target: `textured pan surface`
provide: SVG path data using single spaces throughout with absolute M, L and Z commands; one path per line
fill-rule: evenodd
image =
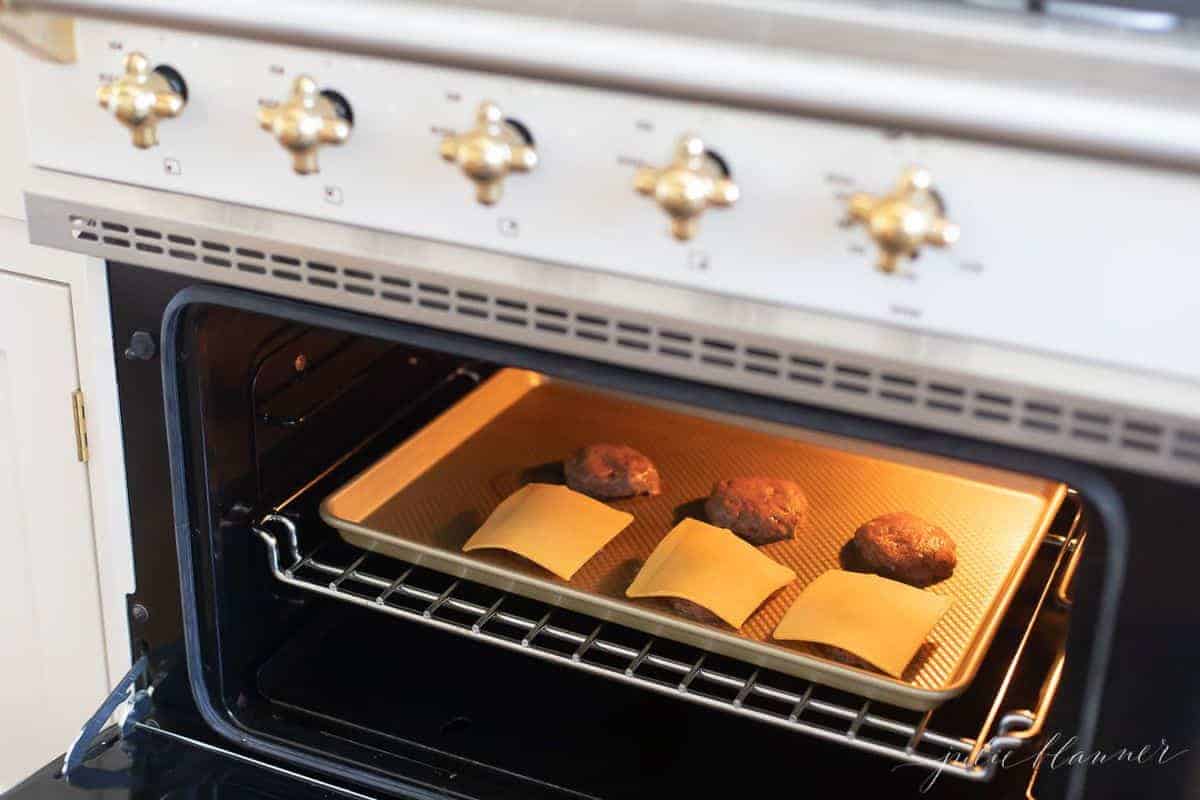
M 1057 483 L 758 423 L 732 424 L 506 369 L 475 391 L 483 397 L 492 392 L 491 418 L 463 402 L 442 415 L 443 430 L 457 431 L 453 448 L 431 464 L 386 457 L 325 501 L 322 514 L 352 543 L 756 663 L 907 707 L 927 708 L 963 690 L 974 673 L 999 620 L 1066 488 Z M 958 543 L 958 565 L 952 578 L 927 589 L 955 600 L 901 681 L 813 657 L 801 647 L 773 641 L 770 634 L 805 585 L 827 570 L 845 566 L 843 548 L 861 523 L 884 512 L 912 511 L 944 528 Z M 691 622 L 674 614 L 662 600 L 629 600 L 623 594 L 641 564 L 665 534 L 684 515 L 704 519 L 703 502 L 716 480 L 739 475 L 764 475 L 796 480 L 810 499 L 810 520 L 796 539 L 767 545 L 761 550 L 796 571 L 799 579 L 773 596 L 738 631 Z M 589 442 L 627 443 L 655 461 L 664 481 L 662 495 L 610 502 L 635 516 L 634 522 L 565 582 L 520 557 L 500 551 L 461 552 L 461 546 L 501 500 L 529 481 L 563 482 L 560 459 Z M 421 442 L 422 432 L 392 452 L 418 459 L 431 450 Z

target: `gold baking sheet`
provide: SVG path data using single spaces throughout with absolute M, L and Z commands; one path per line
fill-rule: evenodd
M 1002 616 L 1067 489 L 1060 483 L 787 427 L 598 391 L 521 370 L 504 369 L 325 500 L 321 516 L 351 544 L 804 678 L 907 708 L 928 709 L 963 691 L 973 677 Z M 958 565 L 952 577 L 928 589 L 954 601 L 901 679 L 842 665 L 805 652 L 804 645 L 774 641 L 771 634 L 803 587 L 825 571 L 843 566 L 844 546 L 862 522 L 889 511 L 910 511 L 944 528 L 958 543 Z M 761 551 L 797 572 L 798 579 L 769 599 L 738 631 L 686 620 L 658 599 L 629 599 L 623 594 L 644 561 L 671 528 L 686 515 L 704 519 L 703 502 L 716 480 L 739 475 L 763 475 L 796 480 L 810 500 L 810 519 L 796 539 L 767 545 Z M 516 555 L 502 551 L 461 552 L 461 547 L 501 501 L 529 482 L 563 482 L 560 460 L 577 448 L 592 442 L 626 443 L 643 452 L 657 464 L 664 484 L 660 496 L 611 501 L 612 506 L 635 515 L 633 521 L 566 582 Z

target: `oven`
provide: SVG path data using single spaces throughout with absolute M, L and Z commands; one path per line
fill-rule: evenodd
M 645 796 L 658 793 L 734 791 L 747 777 L 728 773 L 730 763 L 753 763 L 764 786 L 787 780 L 799 752 L 812 753 L 832 777 L 850 771 L 866 786 L 957 795 L 967 787 L 1022 787 L 1032 779 L 1032 756 L 1064 702 L 1063 682 L 1079 690 L 1087 676 L 1063 677 L 1085 643 L 1068 648 L 1069 622 L 1083 613 L 1096 614 L 1099 597 L 1076 603 L 1083 585 L 1103 574 L 1104 542 L 1099 512 L 1075 489 L 1059 501 L 969 690 L 931 710 L 909 709 L 795 677 L 637 629 L 425 566 L 426 559 L 402 560 L 348 545 L 322 517 L 320 506 L 334 491 L 507 370 L 529 370 L 600 394 L 614 392 L 747 426 L 766 424 L 850 449 L 867 440 L 912 452 L 922 436 L 914 431 L 620 367 L 160 275 L 144 268 L 109 262 L 110 290 L 135 302 L 115 309 L 117 326 L 130 342 L 147 314 L 161 319 L 160 359 L 122 361 L 122 418 L 145 420 L 145 431 L 168 447 L 129 449 L 131 475 L 154 475 L 158 488 L 130 491 L 158 502 L 137 520 L 174 519 L 180 564 L 139 585 L 134 602 L 148 611 L 142 646 L 153 654 L 159 617 L 180 613 L 189 664 L 191 695 L 207 725 L 260 755 L 294 761 L 390 795 L 422 789 L 474 796 Z M 951 454 L 953 464 L 973 447 L 962 441 L 920 446 L 924 456 Z M 996 451 L 989 463 L 1029 471 L 1029 456 Z M 138 561 L 164 557 L 162 541 L 138 540 Z
M 372 10 L 417 32 L 370 38 L 357 4 L 338 23 L 307 7 L 273 33 L 221 5 L 187 16 L 128 2 L 77 23 L 77 62 L 64 66 L 29 57 L 22 75 L 40 178 L 25 200 L 33 242 L 92 255 L 108 286 L 137 586 L 128 598 L 132 671 L 66 754 L 60 792 L 119 786 L 165 798 L 200 784 L 240 796 L 633 798 L 834 787 L 856 795 L 1005 798 L 1187 797 L 1196 789 L 1196 608 L 1189 596 L 1200 447 L 1196 363 L 1184 336 L 1196 325 L 1161 202 L 1198 196 L 1185 147 L 1174 140 L 1132 144 L 1089 128 L 1040 138 L 1016 123 L 985 138 L 962 121 L 793 107 L 785 97 L 735 98 L 721 75 L 702 93 L 663 75 L 642 82 L 593 69 L 589 60 L 631 32 L 540 10 L 509 17 L 480 8 Z M 952 612 L 929 633 L 936 645 L 894 679 L 762 636 L 683 619 L 659 600 L 629 601 L 622 593 L 649 553 L 620 534 L 600 551 L 616 565 L 594 579 L 557 579 L 513 556 L 476 559 L 459 551 L 500 500 L 529 484 L 562 483 L 562 457 L 604 436 L 647 445 L 664 475 L 657 532 L 704 513 L 705 488 L 740 471 L 785 473 L 808 491 L 811 524 L 791 541 L 801 582 L 848 565 L 836 548 L 874 513 L 920 509 L 959 539 Z M 1127 191 L 1127 235 L 1155 259 L 1145 270 L 1181 285 L 1158 297 L 1112 298 L 1119 288 L 1055 258 L 1076 244 L 1106 281 L 1137 251 L 1081 238 L 1097 218 L 1054 204 L 1089 183 L 1102 199 Z M 46 100 L 51 86 L 116 98 L 122 62 L 132 79 L 176 100 L 147 123 Z M 463 22 L 525 26 L 530 52 L 482 64 L 471 42 L 438 50 Z M 699 40 L 672 39 L 657 17 L 639 33 L 681 59 L 722 58 Z M 808 143 L 815 171 L 754 159 L 791 135 Z M 1001 47 L 1006 17 L 973 11 L 958 20 L 984 45 Z M 997 218 L 1045 240 L 1033 250 L 979 229 Z M 713 10 L 715 29 L 767 24 L 768 11 Z M 517 383 L 544 398 L 514 422 L 522 399 L 480 413 Z M 774 231 L 803 229 L 798 261 L 779 261 Z M 1025 528 L 1000 523 L 1014 499 L 1041 498 Z M 772 194 L 812 177 L 805 203 L 780 212 Z M 343 514 L 335 498 L 371 486 L 370 512 Z M 306 113 L 324 120 L 317 141 L 287 127 Z M 264 130 L 219 121 L 247 102 Z M 567 41 L 580 49 L 577 64 L 538 62 Z M 472 163 L 472 147 L 506 153 L 503 168 Z M 1040 196 L 1016 190 L 1035 171 L 1049 176 Z M 653 154 L 687 125 L 698 127 L 673 153 Z M 379 467 L 390 463 L 414 482 L 402 491 Z M 816 14 L 807 24 L 839 31 L 846 21 Z M 558 115 L 576 107 L 579 117 L 556 139 Z M 1006 562 L 986 555 L 1017 531 Z M 445 549 L 418 537 L 425 528 L 444 530 Z M 888 229 L 889 213 L 922 229 Z M 893 190 L 871 181 L 901 171 Z M 1053 205 L 1061 225 L 1039 227 Z

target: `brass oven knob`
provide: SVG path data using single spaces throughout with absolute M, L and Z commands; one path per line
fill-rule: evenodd
M 538 164 L 538 154 L 522 129 L 505 119 L 499 106 L 489 101 L 483 101 L 476 110 L 476 126 L 466 133 L 446 135 L 441 142 L 440 153 L 446 161 L 457 164 L 465 175 L 475 184 L 477 201 L 487 206 L 496 203 L 502 195 L 504 178 L 512 172 L 528 172 Z
M 895 272 L 902 258 L 914 258 L 923 246 L 947 247 L 955 243 L 960 237 L 960 228 L 946 219 L 944 206 L 934 187 L 931 173 L 926 169 L 914 167 L 906 170 L 891 193 L 878 197 L 865 193 L 856 193 L 850 197 L 848 205 L 849 220 L 864 227 L 879 247 L 878 268 L 885 273 Z
M 634 185 L 639 193 L 653 197 L 658 204 L 670 217 L 670 231 L 675 238 L 682 241 L 690 240 L 696 234 L 699 217 L 708 207 L 727 207 L 737 201 L 740 193 L 738 187 L 728 176 L 723 164 L 711 155 L 700 138 L 693 135 L 685 135 L 678 141 L 673 162 L 664 168 L 642 167 L 635 174 Z
M 339 145 L 348 141 L 352 127 L 352 116 L 348 106 L 340 96 L 332 92 L 322 92 L 313 78 L 303 75 L 294 80 L 291 97 L 279 106 L 259 108 L 258 120 L 261 127 L 272 134 L 280 144 L 292 154 L 294 171 L 302 175 L 319 173 L 317 154 L 319 147 L 326 144 Z
M 116 80 L 97 89 L 97 98 L 101 107 L 113 113 L 117 120 L 130 130 L 134 147 L 147 148 L 158 144 L 157 127 L 159 120 L 179 116 L 186 103 L 186 87 L 178 73 L 168 67 L 151 68 L 148 59 L 140 52 L 130 52 L 124 60 L 125 74 Z

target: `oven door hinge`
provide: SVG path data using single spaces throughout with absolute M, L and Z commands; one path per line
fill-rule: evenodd
M 92 755 L 98 744 L 103 749 L 105 745 L 100 742 L 101 733 L 109 726 L 110 720 L 115 723 L 120 738 L 125 738 L 135 730 L 138 724 L 149 716 L 152 706 L 151 700 L 153 686 L 137 689 L 137 683 L 148 671 L 148 658 L 144 654 L 117 684 L 97 710 L 85 723 L 63 758 L 62 775 L 68 777 Z M 110 740 L 106 745 L 111 746 L 114 742 Z
M 161 727 L 152 719 L 154 687 L 150 683 L 139 689 L 138 685 L 149 670 L 148 656 L 143 655 L 119 682 L 98 709 L 87 721 L 63 757 L 60 777 L 82 788 L 127 788 L 131 785 L 128 770 L 110 770 L 88 766 L 87 762 L 113 746 L 138 734 L 159 736 L 241 764 L 275 774 L 324 791 L 327 795 L 336 795 L 354 800 L 380 800 L 374 796 L 312 776 Z
M 87 463 L 89 459 L 89 453 L 85 399 L 81 389 L 75 389 L 72 393 L 72 408 L 78 461 L 82 463 Z

